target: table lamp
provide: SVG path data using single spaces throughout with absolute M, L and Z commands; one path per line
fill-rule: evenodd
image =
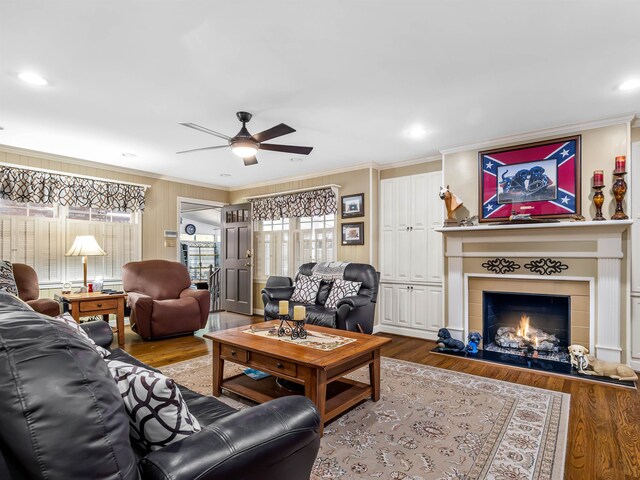
M 83 284 L 86 289 L 87 286 L 87 256 L 103 256 L 108 254 L 99 246 L 93 235 L 78 235 L 75 239 L 70 249 L 66 254 L 66 256 L 82 256 L 83 270 Z

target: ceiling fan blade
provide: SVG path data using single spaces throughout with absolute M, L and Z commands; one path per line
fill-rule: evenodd
M 262 143 L 259 147 L 260 150 L 265 150 L 279 152 L 291 153 L 304 155 L 308 155 L 313 149 L 313 147 L 295 146 L 288 145 L 270 144 L 266 144 Z
M 230 146 L 226 145 L 219 145 L 221 146 L 216 146 L 206 147 L 188 150 L 176 152 L 176 154 L 188 153 L 198 151 L 209 150 L 223 148 L 227 148 Z
M 245 166 L 249 166 L 253 165 L 258 164 L 258 162 L 255 156 L 253 156 L 251 157 L 243 158 L 244 164 Z
M 193 123 L 179 123 L 180 125 L 200 131 L 208 134 L 213 135 L 226 140 L 230 140 L 232 138 L 228 136 L 218 132 L 216 132 L 205 127 L 203 127 Z
M 253 139 L 259 143 L 265 141 L 288 134 L 295 132 L 296 130 L 289 126 L 282 123 L 269 129 L 253 135 Z

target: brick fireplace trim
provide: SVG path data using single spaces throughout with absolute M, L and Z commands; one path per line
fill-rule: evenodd
M 595 309 L 594 298 L 594 279 L 589 277 L 550 277 L 538 278 L 525 275 L 502 275 L 498 276 L 490 274 L 466 274 L 465 279 L 465 296 L 467 300 L 465 316 L 465 332 L 476 331 L 482 332 L 482 320 L 483 310 L 482 291 L 560 295 L 567 295 L 571 297 L 571 342 L 583 345 L 594 351 L 594 326 L 593 322 Z

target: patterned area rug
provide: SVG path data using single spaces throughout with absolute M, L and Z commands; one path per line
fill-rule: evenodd
M 398 479 L 403 480 L 452 479 L 489 479 L 502 480 L 563 479 L 570 396 L 562 393 L 514 384 L 382 357 L 381 398 L 379 402 L 366 401 L 326 426 L 319 453 L 313 471 L 312 479 Z M 199 393 L 211 395 L 211 358 L 207 356 L 161 368 L 164 373 Z M 236 408 L 245 408 L 253 403 L 235 396 L 223 395 L 222 400 Z M 225 376 L 237 374 L 242 366 L 226 363 Z M 350 376 L 368 382 L 368 371 L 363 369 Z

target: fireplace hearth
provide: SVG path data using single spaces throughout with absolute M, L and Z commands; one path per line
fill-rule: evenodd
M 570 319 L 571 313 L 570 296 L 500 292 L 492 292 L 484 291 L 483 296 L 483 326 L 484 350 L 511 355 L 569 363 L 570 359 L 567 348 L 570 343 Z

